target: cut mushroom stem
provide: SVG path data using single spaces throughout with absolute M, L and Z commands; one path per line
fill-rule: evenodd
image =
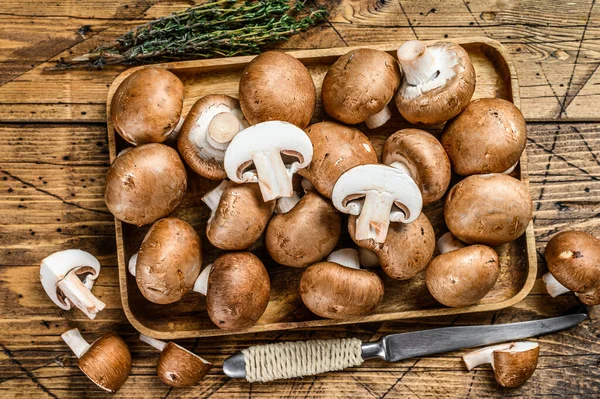
M 135 277 L 136 275 L 136 269 L 138 254 L 140 253 L 136 252 L 135 254 L 130 257 L 128 264 L 128 270 L 131 275 Z
M 356 232 L 356 240 L 373 239 L 377 242 L 384 242 L 387 235 L 390 219 L 390 211 L 394 202 L 393 197 L 384 193 L 373 191 L 368 191 L 365 196 L 365 201 L 363 205 L 361 213 L 357 219 Z
M 291 197 L 286 197 L 280 198 L 276 201 L 275 212 L 279 214 L 283 214 L 287 213 L 296 206 L 296 205 L 301 199 L 295 191 Z
M 74 328 L 62 334 L 61 337 L 63 340 L 77 357 L 80 358 L 87 352 L 91 345 L 85 340 L 78 329 Z
M 140 334 L 139 338 L 141 341 L 146 343 L 158 350 L 162 352 L 165 348 L 167 346 L 167 342 L 150 337 L 143 334 Z
M 197 292 L 205 296 L 207 295 L 208 289 L 208 279 L 213 267 L 213 264 L 209 264 L 206 268 L 204 268 L 198 277 L 194 285 L 193 291 Z
M 374 129 L 382 126 L 392 117 L 391 111 L 387 103 L 382 110 L 375 114 L 368 117 L 365 121 L 366 126 L 370 129 Z
M 560 283 L 550 272 L 543 275 L 543 280 L 546 286 L 548 293 L 553 297 L 562 295 L 571 291 Z
M 440 253 L 442 254 L 466 247 L 464 243 L 456 238 L 451 232 L 448 232 L 443 235 L 437 240 L 437 246 Z
M 231 112 L 221 112 L 213 117 L 208 126 L 208 130 L 207 141 L 212 145 L 217 148 L 229 143 L 240 130 L 241 128 L 240 122 L 236 116 Z
M 266 154 L 260 153 L 256 154 L 253 160 L 258 177 L 258 182 L 265 202 L 282 197 L 290 197 L 293 193 L 292 179 L 286 168 L 279 151 L 271 151 Z
M 224 192 L 232 183 L 228 180 L 223 180 L 217 187 L 208 193 L 203 197 L 202 196 L 202 201 L 210 208 L 213 213 L 217 210 L 220 200 Z
M 360 264 L 366 268 L 372 268 L 376 267 L 380 265 L 380 261 L 375 252 L 369 249 L 360 247 L 358 251 L 359 251 L 359 254 Z
M 98 312 L 105 308 L 105 303 L 96 298 L 80 279 L 75 270 L 71 270 L 62 280 L 58 281 L 57 286 L 62 292 L 66 298 L 68 298 L 71 302 L 91 319 L 95 318 Z
M 357 250 L 352 248 L 345 248 L 333 252 L 327 257 L 327 261 L 330 262 L 339 264 L 343 266 L 355 269 L 360 269 L 360 265 L 359 254 Z
M 397 55 L 407 82 L 412 86 L 418 86 L 426 83 L 436 78 L 439 73 L 439 69 L 437 65 L 435 57 L 423 42 L 416 40 L 412 40 L 403 43 L 398 50 Z

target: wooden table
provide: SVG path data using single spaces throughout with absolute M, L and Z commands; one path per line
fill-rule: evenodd
M 216 366 L 202 385 L 193 389 L 172 390 L 160 383 L 154 374 L 158 353 L 138 341 L 136 333 L 124 317 L 119 297 L 113 220 L 103 202 L 104 177 L 109 163 L 104 109 L 108 85 L 124 68 L 47 73 L 42 70 L 60 57 L 83 53 L 143 22 L 189 6 L 194 1 L 126 0 L 2 0 L 0 11 L 0 266 L 0 393 L 3 397 L 72 398 L 108 396 L 79 372 L 72 355 L 58 335 L 76 326 L 91 340 L 108 331 L 118 332 L 130 345 L 134 359 L 132 375 L 116 397 L 350 397 L 354 398 L 491 397 L 597 397 L 600 389 L 600 322 L 592 320 L 568 331 L 540 338 L 541 354 L 538 369 L 530 381 L 520 389 L 500 389 L 487 368 L 467 373 L 457 352 L 389 364 L 375 360 L 348 371 L 267 384 L 253 384 L 224 377 L 220 367 L 224 358 L 251 344 L 331 337 L 355 337 L 371 341 L 385 334 L 449 325 L 504 323 L 559 315 L 573 310 L 580 304 L 572 294 L 550 299 L 539 279 L 529 297 L 514 307 L 492 313 L 442 318 L 182 341 L 186 347 L 213 361 Z M 555 1 L 459 0 L 415 1 L 356 0 L 329 2 L 332 9 L 328 22 L 281 45 L 290 49 L 343 46 L 414 39 L 437 39 L 465 36 L 487 36 L 503 43 L 514 57 L 519 74 L 523 112 L 529 122 L 528 151 L 540 277 L 546 270 L 542 254 L 547 240 L 560 229 L 581 229 L 600 237 L 600 5 L 594 0 Z M 98 256 L 104 269 L 94 291 L 108 306 L 93 322 L 78 311 L 62 312 L 49 301 L 38 282 L 39 261 L 50 253 L 67 248 L 81 248 Z

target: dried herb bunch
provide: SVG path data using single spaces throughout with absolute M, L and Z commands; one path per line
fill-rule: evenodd
M 57 67 L 61 69 L 76 66 L 88 65 L 100 68 L 107 64 L 127 64 L 189 58 L 208 58 L 216 56 L 231 56 L 257 54 L 264 45 L 283 40 L 324 20 L 328 12 L 322 8 L 305 8 L 305 1 L 271 0 L 250 0 L 246 1 L 226 0 L 211 0 L 204 3 L 139 26 L 118 38 L 111 45 L 99 47 L 92 52 L 69 60 L 60 60 Z

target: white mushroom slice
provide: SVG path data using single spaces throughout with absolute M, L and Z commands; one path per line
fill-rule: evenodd
M 359 253 L 356 249 L 352 248 L 345 248 L 333 252 L 327 257 L 327 261 L 330 262 L 339 264 L 343 266 L 355 269 L 360 269 Z
M 57 252 L 43 259 L 40 266 L 40 279 L 43 287 L 47 294 L 54 303 L 62 309 L 69 310 L 74 305 L 87 315 L 90 319 L 94 319 L 97 313 L 105 308 L 105 304 L 94 296 L 91 292 L 94 283 L 99 274 L 101 266 L 97 259 L 93 255 L 81 250 L 72 249 Z
M 355 240 L 372 239 L 380 243 L 384 243 L 390 222 L 411 223 L 416 220 L 421 212 L 422 204 L 422 197 L 419 188 L 410 176 L 402 171 L 388 166 L 370 164 L 357 166 L 345 172 L 337 181 L 333 189 L 332 202 L 337 209 L 343 213 L 360 216 L 357 219 Z
M 258 182 L 264 202 L 284 197 L 289 197 L 293 195 L 292 176 L 299 170 L 309 165 L 312 159 L 313 149 L 311 141 L 303 130 L 292 124 L 280 121 L 269 121 L 254 125 L 240 132 L 234 137 L 226 151 L 224 161 L 224 167 L 229 179 L 237 183 Z M 284 157 L 290 160 L 284 161 Z

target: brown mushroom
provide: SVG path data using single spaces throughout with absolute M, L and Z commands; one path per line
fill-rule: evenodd
M 498 254 L 491 248 L 483 245 L 474 245 L 463 247 L 462 243 L 456 241 L 451 233 L 447 233 L 438 240 L 438 248 L 441 254 L 432 260 L 426 270 L 425 280 L 428 290 L 436 300 L 446 306 L 453 307 L 462 307 L 474 304 L 481 300 L 494 286 L 499 276 L 500 270 Z
M 524 233 L 532 217 L 532 200 L 527 186 L 520 181 L 504 174 L 488 174 L 486 175 L 472 175 L 461 181 L 452 188 L 447 196 L 444 209 L 445 220 L 448 228 L 458 239 L 470 244 L 478 243 L 495 246 L 513 241 Z
M 497 98 L 488 98 L 472 101 L 460 115 L 448 122 L 445 126 L 441 141 L 451 161 L 452 167 L 455 173 L 461 176 L 467 176 L 475 174 L 498 173 L 510 172 L 511 168 L 517 164 L 526 144 L 526 123 L 519 109 L 511 102 Z
M 111 393 L 118 391 L 125 382 L 130 374 L 132 363 L 131 355 L 129 349 L 124 341 L 120 337 L 113 333 L 108 333 L 95 340 L 92 344 L 88 344 L 82 336 L 76 327 L 62 334 L 61 337 L 78 358 L 77 365 L 86 376 L 99 387 Z
M 403 73 L 402 81 L 399 89 L 396 94 L 396 104 L 402 116 L 409 122 L 415 124 L 420 123 L 429 125 L 443 123 L 457 115 L 468 105 L 474 92 L 476 79 L 474 68 L 467 52 L 460 45 L 447 42 L 437 42 L 428 46 L 417 40 L 403 42 L 397 53 Z
M 382 269 L 389 277 L 399 280 L 407 280 L 414 277 L 426 268 L 435 250 L 435 236 L 433 228 L 426 215 L 421 213 L 415 221 L 409 224 L 399 223 L 390 224 L 384 243 L 379 243 L 372 239 L 359 240 L 355 239 L 356 223 L 356 216 L 350 216 L 348 220 L 348 229 L 350 236 L 358 246 L 374 252 Z M 360 263 L 366 266 L 363 262 Z
M 466 366 L 469 371 L 482 364 L 491 364 L 494 371 L 494 376 L 497 382 L 503 387 L 512 388 L 521 386 L 532 376 L 537 366 L 539 354 L 539 347 L 538 343 L 526 341 L 496 345 L 476 350 L 463 356 L 463 360 Z
M 410 175 L 420 188 L 423 199 L 423 206 L 439 200 L 444 195 L 448 188 L 451 176 L 451 168 L 450 161 L 440 142 L 432 135 L 422 130 L 416 129 L 403 129 L 391 135 L 385 142 L 382 158 L 383 163 L 403 170 Z
M 368 138 L 358 129 L 342 125 L 338 123 L 327 121 L 313 124 L 305 130 L 313 145 L 312 162 L 305 168 L 299 170 L 298 174 L 308 180 L 316 189 L 319 193 L 327 198 L 331 198 L 335 182 L 344 172 L 358 165 L 371 164 L 376 164 L 378 161 L 376 152 Z
M 316 107 L 316 90 L 311 76 L 308 70 L 299 60 L 288 54 L 278 51 L 268 51 L 255 57 L 245 68 L 240 79 L 239 88 L 240 105 L 244 115 L 251 125 L 267 121 L 283 121 L 291 123 L 301 128 L 305 128 L 309 123 Z
M 578 231 L 566 231 L 555 235 L 548 243 L 545 250 L 545 256 L 549 271 L 543 277 L 548 292 L 553 297 L 572 291 L 576 294 L 584 304 L 592 306 L 600 304 L 600 240 L 586 232 Z
M 166 342 L 149 337 L 140 333 L 140 340 L 148 344 L 161 351 L 157 366 L 157 374 L 160 380 L 165 384 L 174 387 L 188 387 L 196 385 L 203 380 L 212 367 L 212 364 L 206 360 L 171 341 Z
M 182 220 L 172 217 L 158 220 L 150 229 L 143 240 L 135 262 L 135 275 L 137 284 L 143 296 L 151 302 L 159 304 L 169 304 L 179 300 L 192 289 L 201 269 L 202 261 L 201 241 L 194 228 Z
M 164 68 L 154 67 L 144 67 L 132 73 L 121 83 L 115 92 L 110 105 L 110 118 L 116 130 L 125 140 L 134 145 L 164 142 L 176 129 L 180 121 L 184 97 L 184 86 L 179 78 Z
M 269 223 L 265 236 L 265 242 L 266 248 L 272 258 L 279 264 L 295 267 L 306 267 L 320 260 L 331 252 L 339 240 L 341 229 L 341 217 L 331 203 L 316 193 L 309 191 L 301 199 L 297 196 L 279 199 L 276 210 L 278 214 L 273 217 Z
M 400 84 L 401 75 L 397 61 L 390 55 L 382 51 L 367 48 L 353 50 L 342 56 L 330 67 L 323 81 L 322 88 L 322 98 L 323 106 L 328 115 L 335 119 L 347 124 L 357 124 L 364 121 L 370 130 L 384 125 L 391 118 L 391 112 L 388 106 Z
M 110 167 L 106 178 L 105 197 L 105 203 L 112 214 L 121 221 L 139 226 L 151 223 L 170 214 L 181 203 L 187 187 L 187 176 L 185 168 L 176 151 L 165 145 L 154 143 L 139 146 L 128 151 L 117 157 Z
M 258 184 L 253 183 L 243 184 L 236 184 L 225 179 L 219 186 L 202 198 L 211 210 L 211 215 L 207 223 L 206 234 L 209 241 L 218 248 L 226 250 L 243 250 L 249 247 L 258 240 L 266 228 L 275 206 L 275 201 L 263 202 Z
M 201 176 L 213 180 L 221 180 L 227 177 L 223 164 L 225 152 L 234 136 L 240 131 L 246 128 L 248 124 L 241 111 L 238 100 L 227 95 L 215 94 L 205 96 L 199 99 L 190 110 L 180 131 L 177 143 L 178 149 L 182 157 L 189 167 Z
M 316 263 L 305 270 L 301 278 L 299 292 L 304 303 L 310 311 L 323 318 L 340 319 L 366 315 L 374 312 L 383 299 L 384 289 L 382 281 L 375 273 L 360 269 L 358 251 L 351 249 L 342 249 L 329 255 L 326 262 Z

